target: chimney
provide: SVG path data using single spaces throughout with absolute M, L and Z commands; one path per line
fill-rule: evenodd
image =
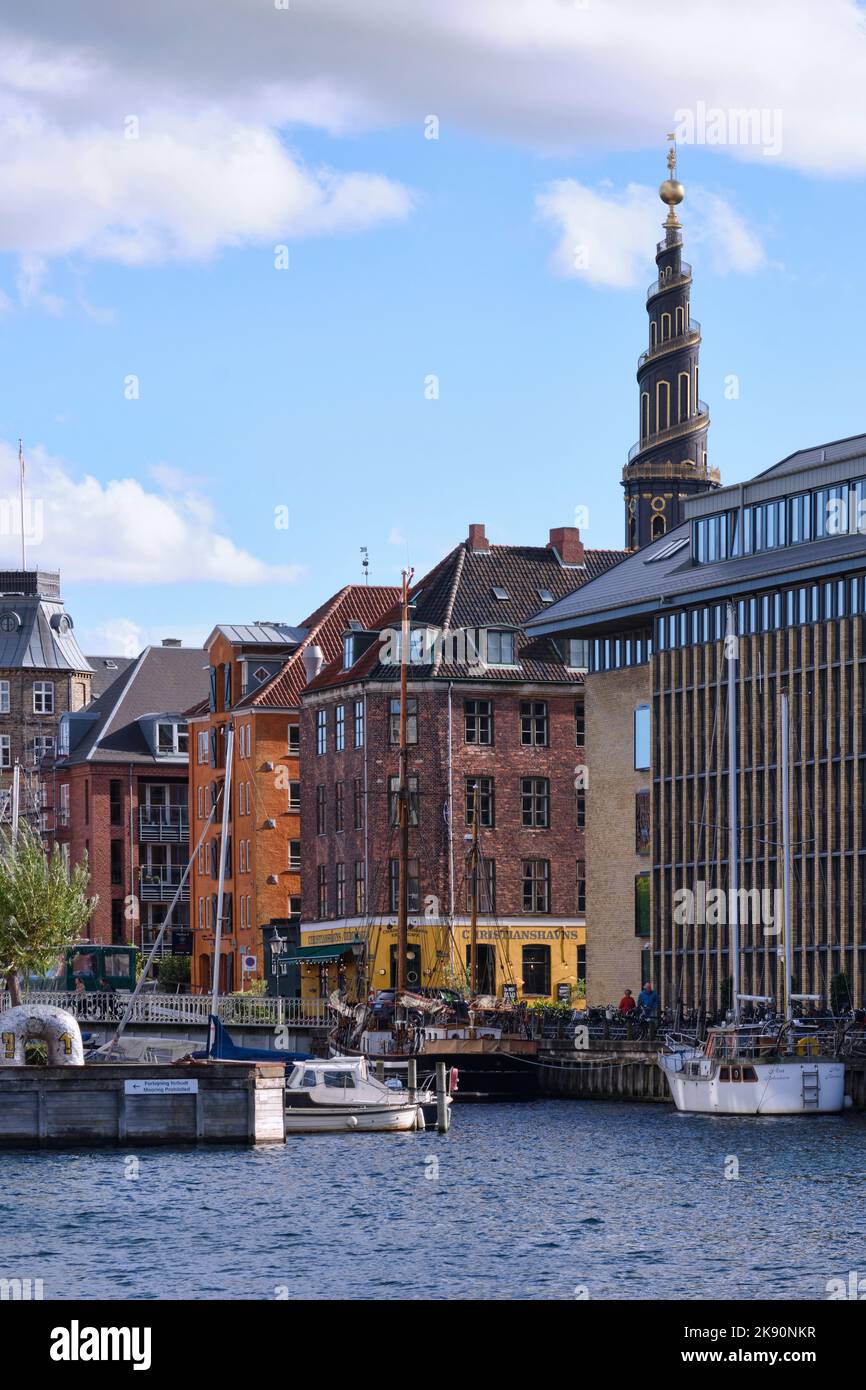
M 562 564 L 568 566 L 585 566 L 584 546 L 577 527 L 558 527 L 550 529 L 548 547 L 556 552 Z
M 182 644 L 181 639 L 167 638 L 162 640 L 162 647 L 180 647 Z
M 491 545 L 485 536 L 485 524 L 470 524 L 467 543 L 470 550 L 475 551 L 488 551 Z
M 302 659 L 308 684 L 318 675 L 324 663 L 324 654 L 322 648 L 315 643 L 305 648 L 302 655 Z

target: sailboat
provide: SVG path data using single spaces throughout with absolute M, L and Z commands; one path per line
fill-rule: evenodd
M 792 870 L 790 820 L 790 722 L 788 694 L 780 694 L 780 741 L 783 838 L 783 1017 L 780 1023 L 747 1026 L 741 1022 L 741 1003 L 773 1004 L 773 999 L 740 994 L 740 978 L 737 699 L 737 640 L 733 605 L 729 605 L 725 643 L 728 693 L 730 951 L 732 963 L 733 1022 L 709 1030 L 705 1043 L 668 1036 L 658 1059 L 678 1111 L 731 1115 L 798 1115 L 841 1112 L 846 1102 L 844 1061 L 837 1055 L 835 1038 L 824 1040 L 817 1031 L 799 1028 L 794 1018 L 794 1002 L 817 998 L 792 993 Z

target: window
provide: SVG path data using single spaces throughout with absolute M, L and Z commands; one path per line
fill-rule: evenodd
M 10 713 L 10 683 L 8 679 L 6 680 L 0 680 L 0 713 Z
M 522 957 L 523 991 L 524 995 L 550 996 L 550 946 L 523 946 Z
M 356 860 L 354 868 L 354 910 L 356 915 L 363 915 L 366 911 L 366 883 L 365 866 L 363 860 Z
M 545 778 L 522 778 L 521 783 L 521 811 L 522 825 L 526 828 L 549 828 L 549 781 Z
M 0 737 L 0 768 L 10 768 L 12 765 L 11 748 L 11 736 L 3 733 Z
M 288 843 L 288 870 L 295 872 L 299 872 L 301 868 L 301 840 L 290 840 Z
M 323 835 L 326 831 L 326 786 L 319 784 L 316 789 L 316 825 L 317 835 Z
M 650 790 L 641 790 L 635 794 L 635 852 L 640 855 L 648 855 L 650 851 L 651 823 L 650 816 Z
M 575 743 L 576 747 L 585 748 L 586 744 L 585 717 L 585 708 L 583 699 L 575 701 L 574 708 L 575 736 Z
M 177 756 L 188 753 L 188 727 L 186 722 L 168 721 L 156 721 L 156 751 L 158 755 L 171 756 Z
M 634 717 L 634 769 L 639 770 L 649 770 L 651 765 L 650 738 L 650 707 L 646 705 L 641 705 L 635 708 Z
M 515 634 L 511 631 L 490 630 L 486 631 L 486 665 L 515 665 Z
M 327 711 L 323 709 L 317 711 L 316 716 L 316 751 L 318 756 L 325 754 L 327 747 Z
M 484 828 L 493 828 L 495 820 L 494 781 L 491 777 L 470 777 L 465 780 L 465 824 L 470 827 L 473 823 L 477 792 L 478 826 Z
M 335 751 L 343 751 L 345 747 L 345 706 L 341 704 L 335 707 Z
M 480 859 L 478 867 L 478 911 L 482 913 L 496 913 L 496 865 L 494 860 L 488 859 Z M 471 911 L 471 884 L 467 875 L 466 890 L 466 912 Z
M 60 796 L 58 815 L 58 826 L 65 826 L 69 825 L 70 789 L 68 783 L 62 783 L 59 788 Z M 9 736 L 0 736 L 0 766 L 9 766 L 2 761 L 3 749 L 3 738 Z
M 419 821 L 418 812 L 418 779 L 416 774 L 408 774 L 407 781 L 409 821 L 409 826 L 417 826 Z M 389 819 L 391 826 L 398 826 L 398 810 L 399 776 L 391 776 L 389 780 Z
M 357 748 L 363 747 L 365 734 L 364 703 L 363 699 L 359 699 L 354 702 L 353 711 L 354 733 L 354 746 Z
M 639 937 L 650 937 L 650 876 L 648 872 L 635 875 L 634 902 L 635 935 Z
M 568 664 L 570 668 L 581 670 L 589 670 L 590 639 L 569 639 L 569 651 Z
M 110 842 L 110 881 L 113 886 L 121 885 L 123 881 L 123 841 L 118 839 L 112 839 Z
M 362 782 L 360 778 L 353 779 L 353 826 L 355 830 L 360 830 L 363 825 L 363 805 L 364 807 Z
M 399 744 L 400 736 L 400 698 L 391 698 L 389 705 L 389 740 L 392 745 Z M 407 731 L 406 735 L 408 744 L 417 744 L 417 698 L 412 696 L 407 697 L 406 715 Z
M 548 742 L 548 707 L 545 701 L 521 701 L 520 706 L 520 741 L 523 746 L 546 746 Z
M 584 860 L 576 860 L 576 867 L 575 898 L 575 907 L 576 915 L 581 916 L 585 915 L 586 909 L 586 865 Z
M 550 868 L 549 861 L 539 859 L 523 860 L 522 867 L 523 911 L 527 913 L 545 914 L 550 912 Z
M 337 918 L 345 916 L 345 890 L 346 886 L 345 873 L 345 863 L 337 863 L 335 871 L 336 894 L 335 895 L 335 909 Z
M 119 827 L 123 822 L 122 795 L 122 782 L 118 779 L 111 779 L 109 785 L 109 797 L 110 825 Z
M 288 753 L 292 756 L 298 756 L 300 749 L 300 726 L 296 723 L 290 723 L 288 726 Z
M 301 808 L 301 786 L 299 781 L 290 781 L 288 791 L 288 810 L 291 812 L 299 812 Z
M 200 765 L 208 763 L 209 755 L 209 751 L 208 734 L 207 730 L 199 730 L 197 736 L 197 760 Z
M 328 917 L 328 890 L 327 869 L 327 865 L 319 865 L 317 872 L 317 890 L 318 918 L 321 920 Z
M 33 761 L 38 766 L 42 759 L 53 756 L 55 747 L 54 738 L 51 736 L 39 735 L 34 738 L 33 743 Z
M 464 700 L 464 739 L 467 744 L 488 746 L 493 744 L 493 715 L 492 702 L 488 700 Z
M 342 832 L 344 829 L 344 781 L 337 781 L 335 785 L 334 818 L 334 826 L 335 832 Z
M 55 690 L 53 682 L 45 681 L 36 681 L 33 685 L 33 712 L 39 714 L 54 714 L 54 700 Z
M 419 868 L 417 859 L 409 859 L 408 864 L 408 912 L 415 912 L 419 911 Z M 399 859 L 391 859 L 389 865 L 390 911 L 393 913 L 398 911 L 399 891 Z

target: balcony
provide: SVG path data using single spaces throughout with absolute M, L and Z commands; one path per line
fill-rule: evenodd
M 664 277 L 660 277 L 649 285 L 647 291 L 647 300 L 665 291 L 691 281 L 692 275 L 692 266 L 686 262 L 681 262 L 681 269 L 679 273 Z
M 189 813 L 187 807 L 174 806 L 166 807 L 139 808 L 139 839 L 143 842 L 176 843 L 187 843 L 189 838 Z
M 700 339 L 700 324 L 697 320 L 691 319 L 689 328 L 685 332 L 657 343 L 641 354 L 638 360 L 638 371 L 647 362 L 674 350 L 691 345 Z
M 631 464 L 638 456 L 651 451 L 663 444 L 707 427 L 709 423 L 709 407 L 704 401 L 698 401 L 698 410 L 694 415 L 666 429 L 647 436 L 633 445 L 628 454 L 628 463 Z
M 183 869 L 178 866 L 154 869 L 142 868 L 140 875 L 140 897 L 142 902 L 169 903 L 174 896 L 181 881 Z M 182 891 L 180 901 L 189 902 L 189 883 L 188 879 Z

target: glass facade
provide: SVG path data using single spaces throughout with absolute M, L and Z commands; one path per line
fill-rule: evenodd
M 696 564 L 707 564 L 844 534 L 866 534 L 866 478 L 844 483 L 701 518 L 692 523 L 692 556 Z

